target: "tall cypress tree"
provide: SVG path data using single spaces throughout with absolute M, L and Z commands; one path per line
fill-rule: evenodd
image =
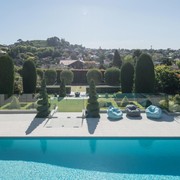
M 113 64 L 112 62 L 113 66 L 120 68 L 121 68 L 122 62 L 121 58 L 118 51 L 116 50 L 115 49 L 113 60 Z
M 132 93 L 133 88 L 134 74 L 134 68 L 132 64 L 128 62 L 124 64 L 123 65 L 121 69 L 121 87 L 122 93 Z
M 48 96 L 46 88 L 46 83 L 45 78 L 43 78 L 41 83 L 41 87 L 39 92 L 37 104 L 38 104 L 37 109 L 38 113 L 37 113 L 36 117 L 41 118 L 45 118 L 49 115 L 50 111 L 50 104 L 48 100 Z
M 152 61 L 151 56 L 147 54 L 141 54 L 136 64 L 135 73 L 135 92 L 138 93 L 152 93 L 154 92 L 155 76 L 154 69 L 154 65 Z
M 6 95 L 11 96 L 13 94 L 14 88 L 14 65 L 12 60 L 9 56 L 5 55 L 6 56 L 1 56 L 0 59 L 0 94 L 8 94 Z
M 37 76 L 36 69 L 34 62 L 32 60 L 28 60 L 24 62 L 22 71 L 23 81 L 23 92 L 26 93 L 35 93 L 36 89 Z
M 99 105 L 99 104 L 97 100 L 98 99 L 96 91 L 96 89 L 95 85 L 94 80 L 92 80 L 90 81 L 89 90 L 89 97 L 87 107 L 87 117 L 90 118 L 98 118 L 100 117 L 99 110 L 100 112 Z

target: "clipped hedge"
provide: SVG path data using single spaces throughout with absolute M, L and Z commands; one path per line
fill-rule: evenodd
M 120 86 L 96 86 L 96 92 L 99 93 L 118 93 L 116 92 L 120 91 Z M 86 87 L 86 92 L 88 95 L 89 89 L 89 87 Z
M 49 94 L 56 94 L 54 93 L 59 94 L 60 87 L 59 86 L 59 85 L 55 86 L 46 86 L 47 92 Z M 71 92 L 71 88 L 72 87 L 68 86 L 66 88 L 66 94 L 70 94 Z M 40 87 L 36 87 L 36 92 L 38 93 L 40 89 Z

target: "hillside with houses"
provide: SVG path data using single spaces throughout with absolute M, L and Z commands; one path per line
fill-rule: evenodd
M 33 60 L 38 68 L 63 68 L 84 69 L 88 69 L 96 67 L 96 68 L 105 69 L 111 67 L 114 53 L 115 49 L 103 49 L 100 47 L 96 49 L 87 48 L 82 45 L 72 44 L 64 39 L 61 39 L 57 37 L 51 37 L 44 40 L 39 40 L 23 41 L 22 39 L 18 39 L 14 44 L 8 45 L 0 45 L 0 55 L 8 54 L 14 60 L 14 64 L 21 67 L 26 60 Z M 166 49 L 154 49 L 141 49 L 141 52 L 150 54 L 155 65 L 160 64 L 172 65 L 175 69 L 177 68 L 176 63 L 180 58 L 180 50 Z M 127 49 L 119 48 L 118 51 L 121 57 L 123 62 L 129 62 L 133 61 L 133 57 L 136 56 L 138 49 Z

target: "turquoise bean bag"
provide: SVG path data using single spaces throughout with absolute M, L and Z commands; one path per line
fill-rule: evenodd
M 108 118 L 118 120 L 116 119 L 121 119 L 123 115 L 122 111 L 119 109 L 112 106 L 110 106 L 107 111 L 108 117 Z
M 145 111 L 148 118 L 151 118 L 158 119 L 162 117 L 162 110 L 158 107 L 153 105 L 149 105 L 151 106 L 147 107 Z

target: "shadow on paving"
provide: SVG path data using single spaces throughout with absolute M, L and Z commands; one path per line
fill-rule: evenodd
M 174 117 L 175 116 L 168 115 L 164 113 L 162 113 L 162 117 L 159 119 L 147 118 L 150 120 L 160 122 L 171 122 L 175 120 Z
M 37 118 L 35 117 L 31 123 L 26 131 L 25 132 L 27 136 L 29 134 L 36 129 L 46 118 Z
M 90 134 L 94 134 L 96 128 L 99 122 L 99 118 L 86 118 L 87 123 L 88 127 L 88 130 Z

